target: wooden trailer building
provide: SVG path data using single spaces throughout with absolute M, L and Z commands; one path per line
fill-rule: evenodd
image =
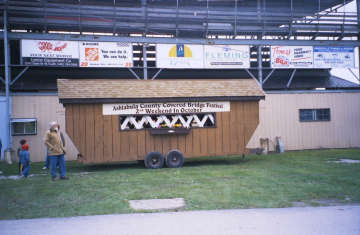
M 212 79 L 192 80 L 156 80 L 152 81 L 115 79 L 58 79 L 58 98 L 65 108 L 66 131 L 81 154 L 80 160 L 84 163 L 99 163 L 144 160 L 147 167 L 154 168 L 162 167 L 165 161 L 169 167 L 180 167 L 185 158 L 193 157 L 225 155 L 239 155 L 248 153 L 246 146 L 259 123 L 259 100 L 265 98 L 264 92 L 255 79 L 232 79 L 216 80 Z

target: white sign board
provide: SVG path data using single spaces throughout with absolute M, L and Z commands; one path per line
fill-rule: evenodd
M 355 64 L 354 47 L 314 47 L 314 63 L 316 68 L 354 68 Z
M 230 112 L 230 102 L 175 102 L 153 103 L 132 103 L 110 104 L 103 104 L 103 115 L 161 115 L 172 114 L 203 113 L 226 112 Z
M 203 68 L 204 66 L 203 61 L 204 63 L 203 54 L 203 45 L 173 44 L 156 44 L 156 66 L 159 68 Z
M 77 41 L 65 41 L 43 40 L 21 40 L 21 60 L 23 65 L 38 66 L 46 66 L 69 67 L 79 67 L 79 50 Z
M 309 46 L 271 46 L 271 67 L 274 68 L 313 68 L 313 47 Z
M 213 68 L 217 69 L 218 68 L 222 69 L 229 68 L 250 68 L 250 50 L 249 46 L 237 45 L 204 45 L 204 68 Z
M 132 43 L 107 42 L 79 42 L 80 58 L 80 67 L 133 67 L 133 60 Z

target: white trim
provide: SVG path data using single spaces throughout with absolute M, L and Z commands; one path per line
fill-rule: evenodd
M 268 91 L 264 90 L 265 94 L 303 94 L 320 93 L 360 93 L 360 89 L 355 89 L 357 90 L 280 90 Z
M 58 96 L 58 93 L 56 92 L 11 92 L 10 95 L 13 96 Z M 5 93 L 0 92 L 0 96 L 5 96 Z
M 35 118 L 12 118 L 11 121 L 11 123 L 16 123 L 23 122 L 21 123 L 31 122 L 35 122 L 38 120 Z

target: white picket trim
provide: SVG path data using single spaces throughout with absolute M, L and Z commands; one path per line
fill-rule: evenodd
M 152 128 L 159 128 L 160 124 L 164 121 L 169 128 L 170 128 L 174 127 L 175 123 L 180 120 L 181 123 L 184 128 L 199 127 L 204 127 L 205 122 L 209 119 L 214 125 L 215 123 L 215 119 L 213 115 L 214 114 L 205 114 L 201 121 L 196 113 L 191 115 L 173 115 L 171 116 L 171 120 L 164 115 L 156 116 L 150 117 L 152 116 L 146 115 L 142 116 L 141 120 L 137 121 L 135 116 L 129 116 L 125 118 L 122 122 L 120 127 L 122 131 L 123 130 L 130 129 L 129 124 L 133 124 L 136 130 L 137 129 L 143 129 L 145 124 L 149 123 Z

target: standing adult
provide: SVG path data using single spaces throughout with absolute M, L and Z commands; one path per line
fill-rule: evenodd
M 44 165 L 42 169 L 44 170 L 49 169 L 50 163 L 49 153 L 48 155 L 49 150 L 47 146 L 46 147 L 46 159 L 44 163 Z M 65 146 L 65 139 L 63 134 L 60 130 L 60 126 L 61 125 L 57 124 L 59 135 L 60 133 L 61 140 L 63 144 L 64 148 Z M 59 168 L 59 163 L 57 163 L 56 167 Z M 48 132 L 51 130 L 46 131 Z
M 47 146 L 48 150 L 48 154 L 50 162 L 50 171 L 52 180 L 55 181 L 56 179 L 57 174 L 56 170 L 56 166 L 59 165 L 60 175 L 60 179 L 63 180 L 67 180 L 66 174 L 65 157 L 65 150 L 64 143 L 61 137 L 60 129 L 60 125 L 56 122 L 52 122 L 48 125 L 50 126 L 49 131 L 46 132 L 45 139 L 45 145 Z
M 0 137 L 0 159 L 2 159 L 2 142 Z

